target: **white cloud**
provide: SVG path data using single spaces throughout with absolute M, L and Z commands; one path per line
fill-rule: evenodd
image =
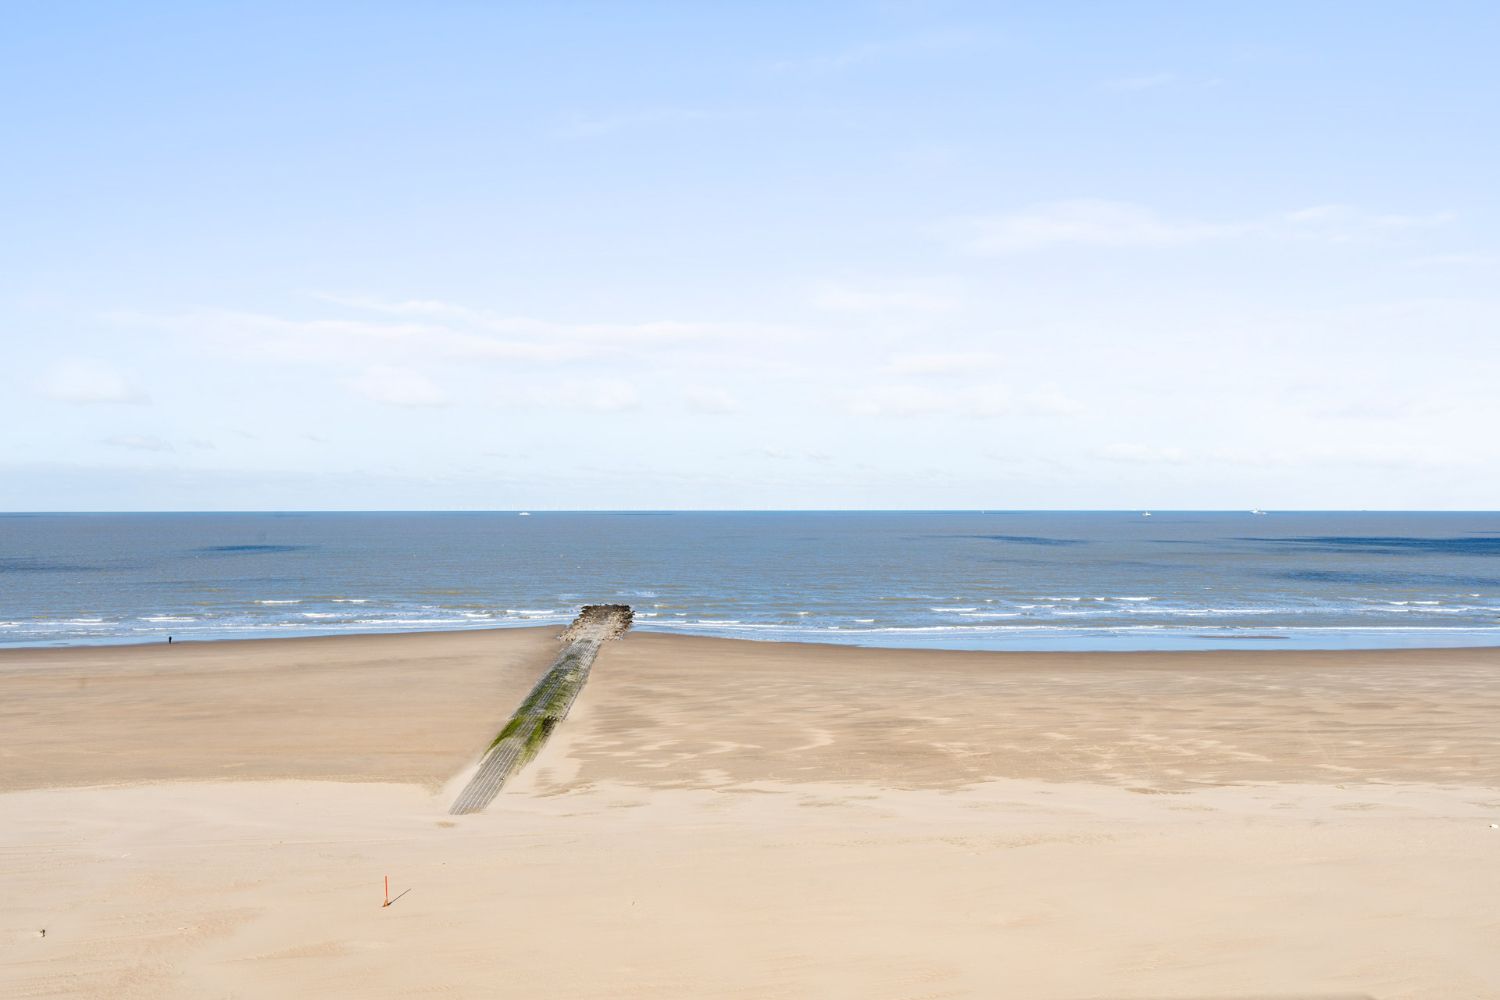
M 1097 456 L 1107 460 L 1135 464 L 1184 464 L 1191 460 L 1188 453 L 1181 448 L 1139 444 L 1135 443 L 1115 443 L 1098 450 Z
M 946 282 L 928 280 L 888 283 L 875 287 L 844 283 L 824 283 L 815 290 L 813 302 L 818 308 L 830 311 L 856 313 L 905 312 L 939 313 L 951 311 L 959 307 L 959 300 Z
M 531 392 L 532 399 L 536 404 L 570 409 L 603 412 L 619 412 L 639 408 L 642 396 L 633 384 L 619 379 L 587 379 L 583 380 L 570 380 L 551 386 L 539 387 Z
M 1065 246 L 1112 248 L 1165 248 L 1250 236 L 1280 239 L 1314 239 L 1329 242 L 1348 242 L 1400 231 L 1440 226 L 1456 218 L 1450 211 L 1424 214 L 1371 213 L 1348 205 L 1319 205 L 1260 218 L 1212 222 L 1166 217 L 1147 207 L 1127 202 L 1092 199 L 1074 199 L 1039 204 L 1012 214 L 974 217 L 957 224 L 961 243 L 974 252 L 1000 254 L 1044 250 Z
M 1041 204 L 1014 214 L 973 219 L 966 224 L 969 249 L 990 253 L 1011 253 L 1070 245 L 1101 247 L 1158 247 L 1175 246 L 1244 233 L 1244 225 L 1218 225 L 1186 220 L 1169 220 L 1142 206 L 1123 202 L 1092 199 L 1076 199 Z
M 1446 211 L 1422 214 L 1372 213 L 1344 204 L 1324 204 L 1287 212 L 1284 217 L 1287 231 L 1290 235 L 1320 239 L 1335 242 L 1345 242 L 1373 235 L 1405 230 L 1434 228 L 1452 222 L 1456 217 L 1454 213 Z
M 433 382 L 424 375 L 404 369 L 388 367 L 371 367 L 347 382 L 348 387 L 357 394 L 373 401 L 389 405 L 408 407 L 423 407 L 444 406 L 449 402 L 446 394 Z
M 120 434 L 104 439 L 102 443 L 114 447 L 132 450 L 156 452 L 170 452 L 175 450 L 171 443 L 155 436 L 132 434 Z
M 374 315 L 308 319 L 230 310 L 205 310 L 173 314 L 147 314 L 125 311 L 111 312 L 106 318 L 123 325 L 171 333 L 203 347 L 247 361 L 344 366 L 353 357 L 367 364 L 397 367 L 445 362 L 518 363 L 546 366 L 609 362 L 617 365 L 662 352 L 740 347 L 748 363 L 766 357 L 765 344 L 792 339 L 799 332 L 791 328 L 766 324 L 696 322 L 668 320 L 627 323 L 565 323 L 505 315 L 435 300 L 382 301 L 322 296 L 327 301 Z
M 775 462 L 802 462 L 823 465 L 834 464 L 835 458 L 831 453 L 815 451 L 803 451 L 772 447 L 764 447 L 745 453 L 751 457 L 769 460 Z
M 883 370 L 889 374 L 899 376 L 932 376 L 972 375 L 977 371 L 992 369 L 998 362 L 998 356 L 989 352 L 950 352 L 946 353 L 911 354 L 893 356 Z
M 437 323 L 371 321 L 364 319 L 296 319 L 226 310 L 215 310 L 155 316 L 126 312 L 112 313 L 109 318 L 121 323 L 164 330 L 221 347 L 234 355 L 250 359 L 310 363 L 329 362 L 344 363 L 351 357 L 370 359 L 372 355 L 389 364 L 419 358 L 555 363 L 589 356 L 586 346 L 539 337 L 507 339 Z
M 510 315 L 439 300 L 412 300 L 388 301 L 363 297 L 320 294 L 318 299 L 362 311 L 409 317 L 421 317 L 450 324 L 443 327 L 423 327 L 430 332 L 449 332 L 467 325 L 473 333 L 508 335 L 531 344 L 575 344 L 593 351 L 602 348 L 636 348 L 647 345 L 721 341 L 742 338 L 784 337 L 797 334 L 795 329 L 768 324 L 705 322 L 670 320 L 603 323 L 562 323 L 529 317 Z
M 1213 447 L 1192 449 L 1136 443 L 1116 443 L 1094 451 L 1095 457 L 1108 461 L 1136 465 L 1164 465 L 1196 467 L 1200 469 L 1295 470 L 1338 468 L 1390 470 L 1416 470 L 1446 467 L 1484 466 L 1493 460 L 1493 454 L 1477 454 L 1469 450 L 1452 446 L 1435 448 L 1425 442 L 1412 445 L 1345 439 L 1334 443 L 1289 441 L 1282 445 Z
M 1500 255 L 1493 255 L 1478 253 L 1460 252 L 1428 255 L 1412 259 L 1408 263 L 1415 267 L 1494 267 L 1500 264 Z
M 695 386 L 688 389 L 684 394 L 688 407 L 695 412 L 707 414 L 724 414 L 736 412 L 740 409 L 740 404 L 732 395 L 723 389 L 706 386 Z
M 980 418 L 1033 415 L 1064 416 L 1079 413 L 1083 408 L 1081 404 L 1054 387 L 1045 386 L 1025 392 L 1016 392 L 1007 386 L 996 384 L 974 385 L 955 389 L 901 383 L 873 386 L 847 398 L 847 408 L 853 415 L 894 417 L 953 416 Z
M 40 388 L 44 395 L 56 400 L 74 403 L 146 404 L 150 401 L 148 396 L 130 383 L 121 373 L 97 362 L 75 361 L 62 364 L 42 380 Z

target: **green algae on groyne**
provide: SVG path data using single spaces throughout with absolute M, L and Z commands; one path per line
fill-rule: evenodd
M 450 808 L 450 815 L 480 812 L 495 798 L 507 779 L 536 757 L 559 722 L 565 719 L 583 686 L 602 643 L 623 634 L 632 624 L 633 612 L 628 605 L 586 605 L 561 637 L 568 645 L 519 706 L 488 747 L 478 769 Z

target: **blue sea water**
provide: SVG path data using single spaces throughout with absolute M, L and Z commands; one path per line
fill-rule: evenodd
M 565 622 L 583 602 L 624 602 L 635 606 L 640 629 L 737 637 L 889 646 L 1000 649 L 1373 648 L 1500 644 L 1500 514 L 1496 513 L 1127 512 L 641 512 L 0 514 L 0 645 L 54 645 L 474 628 Z

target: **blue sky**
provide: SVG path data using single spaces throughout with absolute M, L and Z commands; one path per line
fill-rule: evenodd
M 1500 205 L 1496 200 L 1500 9 L 1491 4 L 745 4 L 31 4 L 8 6 L 0 44 L 0 338 L 0 509 L 1062 507 L 1494 508 L 1500 485 Z

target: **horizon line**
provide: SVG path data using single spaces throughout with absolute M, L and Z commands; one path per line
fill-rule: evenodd
M 1462 508 L 1407 508 L 1393 507 L 1337 508 L 1151 507 L 1063 507 L 1055 508 L 987 507 L 877 508 L 873 507 L 701 508 L 682 507 L 562 508 L 535 507 L 521 508 L 278 508 L 146 509 L 5 510 L 0 510 L 0 517 L 89 515 L 306 514 L 653 514 L 706 513 L 741 514 L 763 513 L 978 514 L 1075 513 L 1170 514 L 1193 513 L 1300 514 L 1329 513 L 1500 514 L 1500 509 Z

